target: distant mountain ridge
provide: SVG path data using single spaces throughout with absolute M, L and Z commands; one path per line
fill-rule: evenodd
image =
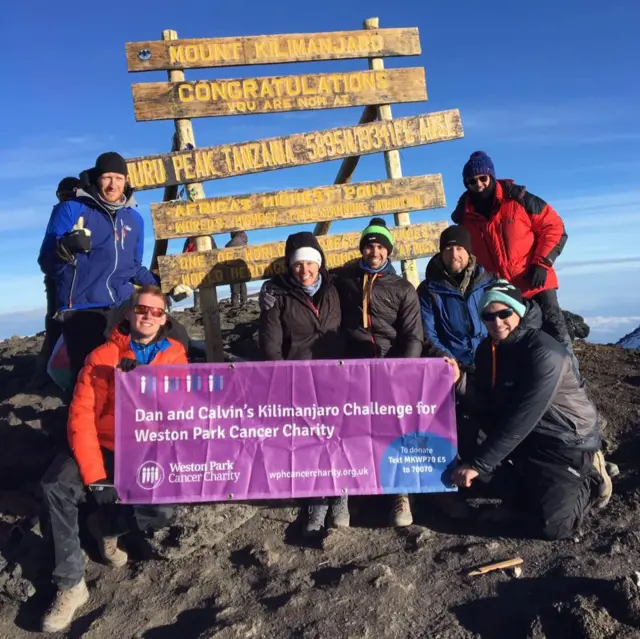
M 619 340 L 616 345 L 624 348 L 635 349 L 640 349 L 640 325 L 635 330 L 631 332 Z

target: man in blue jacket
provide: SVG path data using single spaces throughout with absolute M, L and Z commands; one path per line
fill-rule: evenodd
M 62 321 L 62 331 L 68 351 L 73 374 L 77 376 L 87 355 L 104 341 L 109 309 L 116 307 L 131 296 L 135 284 L 142 285 L 158 284 L 158 278 L 142 265 L 144 234 L 143 219 L 134 208 L 133 191 L 127 181 L 127 166 L 123 157 L 113 152 L 107 152 L 98 157 L 94 168 L 82 173 L 75 199 L 63 202 L 54 208 L 46 232 L 38 260 L 43 271 L 53 282 L 56 294 L 56 310 Z
M 494 276 L 477 263 L 471 251 L 471 236 L 464 227 L 453 225 L 444 230 L 440 238 L 440 252 L 431 259 L 426 270 L 426 278 L 418 288 L 425 339 L 424 355 L 434 357 L 452 357 L 463 371 L 473 368 L 475 352 L 479 344 L 486 335 L 486 329 L 480 317 L 478 303 L 485 290 L 494 280 Z

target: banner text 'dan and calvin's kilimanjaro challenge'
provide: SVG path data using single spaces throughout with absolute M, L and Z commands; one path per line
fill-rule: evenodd
M 450 368 L 442 359 L 389 359 L 371 360 L 202 364 L 179 367 L 140 367 L 129 373 L 116 372 L 116 487 L 124 503 L 176 503 L 361 494 L 436 492 L 450 490 L 442 478 L 457 453 L 452 373 Z

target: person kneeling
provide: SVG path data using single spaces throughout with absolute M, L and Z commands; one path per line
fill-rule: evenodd
M 78 378 L 69 412 L 68 438 L 72 454 L 64 452 L 56 458 L 42 480 L 43 499 L 54 548 L 54 563 L 53 580 L 58 589 L 55 599 L 43 619 L 42 628 L 44 632 L 59 632 L 68 626 L 78 608 L 88 601 L 89 595 L 84 578 L 84 561 L 78 532 L 78 507 L 89 491 L 100 508 L 88 520 L 89 531 L 96 541 L 102 558 L 109 565 L 121 568 L 127 561 L 127 553 L 118 548 L 117 537 L 137 528 L 141 531 L 157 529 L 166 525 L 174 512 L 171 506 L 131 506 L 117 505 L 118 495 L 112 484 L 115 410 L 115 368 L 130 372 L 137 364 L 148 365 L 188 364 L 185 345 L 170 335 L 183 329 L 167 317 L 165 297 L 157 286 L 148 285 L 138 290 L 129 301 L 124 320 L 113 329 L 108 342 L 90 353 Z
M 542 314 L 536 303 L 524 299 L 518 289 L 505 280 L 499 280 L 486 290 L 479 304 L 482 319 L 488 330 L 488 336 L 479 346 L 476 355 L 475 393 L 474 405 L 483 412 L 482 427 L 487 436 L 471 460 L 464 460 L 453 473 L 453 482 L 460 487 L 468 487 L 480 475 L 490 476 L 499 465 L 509 460 L 519 479 L 518 491 L 524 493 L 521 500 L 536 520 L 537 533 L 549 540 L 566 539 L 577 529 L 589 508 L 603 506 L 611 495 L 611 483 L 605 469 L 602 455 L 597 410 L 590 400 L 582 382 L 576 377 L 569 354 L 562 344 L 541 330 Z

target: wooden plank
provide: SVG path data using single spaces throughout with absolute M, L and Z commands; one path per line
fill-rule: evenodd
M 285 272 L 284 259 L 285 241 L 266 244 L 160 257 L 159 262 L 163 290 L 169 291 L 180 282 L 193 288 L 208 287 L 268 278 Z M 391 259 L 411 259 L 431 255 L 437 251 L 440 235 L 449 223 L 444 221 L 389 229 L 394 237 L 394 251 Z M 358 247 L 361 232 L 353 232 L 339 235 L 326 235 L 318 237 L 319 242 L 326 254 L 328 268 L 336 268 L 361 257 Z
M 395 149 L 384 151 L 384 156 L 387 178 L 397 179 L 402 177 L 402 171 L 399 151 Z M 401 268 L 403 276 L 417 288 L 420 280 L 415 261 L 401 261 Z M 378 110 L 378 120 L 383 121 L 392 121 L 392 111 L 390 101 L 386 103 L 380 103 Z M 410 225 L 410 217 L 407 211 L 395 213 L 394 218 L 396 225 Z M 376 56 L 369 58 L 369 67 L 371 70 L 380 71 L 384 68 L 384 62 L 381 57 Z M 364 25 L 365 29 L 371 30 L 379 27 L 379 18 L 376 17 L 365 20 Z
M 217 290 L 213 287 L 209 287 L 205 290 L 198 292 L 200 309 L 202 313 L 205 341 L 205 350 L 207 361 L 224 361 L 224 354 L 218 302 L 217 297 Z M 173 143 L 178 149 L 195 148 L 195 141 L 192 124 L 189 119 L 174 119 L 175 135 Z M 205 198 L 204 188 L 200 182 L 193 182 L 188 188 L 189 198 L 195 200 Z M 196 236 L 196 251 L 205 251 L 213 249 L 210 235 Z M 170 82 L 177 82 L 184 81 L 184 72 L 180 70 L 170 70 L 168 74 Z M 173 30 L 164 30 L 162 36 L 165 41 L 177 41 L 177 33 Z M 165 190 L 165 195 L 170 194 L 168 187 L 173 186 L 168 184 Z M 194 305 L 196 300 L 194 290 Z M 157 256 L 160 261 L 159 252 Z
M 139 190 L 163 187 L 174 184 L 189 183 L 304 165 L 394 149 L 424 145 L 463 137 L 462 123 L 458 109 L 406 117 L 387 122 L 378 122 L 228 145 L 223 145 L 129 159 L 127 163 L 130 182 L 133 187 Z
M 401 210 L 425 210 L 446 206 L 441 175 L 437 174 L 398 179 L 356 183 L 349 185 L 340 185 L 211 198 L 191 202 L 179 201 L 151 204 L 151 212 L 156 240 L 169 239 L 205 234 L 216 234 L 244 230 L 255 230 L 325 221 L 389 214 Z
M 352 156 L 344 159 L 341 164 L 333 184 L 345 184 L 350 183 L 356 168 L 360 160 L 360 156 Z M 374 121 L 377 117 L 377 110 L 374 106 L 369 106 L 364 109 L 358 124 L 362 124 Z M 314 230 L 314 235 L 324 235 L 328 233 L 331 225 L 330 221 L 316 223 Z
M 233 79 L 205 80 L 171 83 L 161 82 L 137 84 L 132 85 L 136 121 L 149 121 L 188 117 L 193 118 L 327 109 L 388 103 L 418 102 L 427 99 L 424 68 L 405 68 L 379 71 L 365 71 Z
M 399 28 L 394 29 L 378 29 L 370 32 L 352 31 L 300 34 L 284 34 L 218 38 L 184 39 L 171 42 L 157 41 L 130 42 L 125 45 L 129 72 L 173 69 L 202 68 L 341 59 L 365 58 L 374 54 L 379 57 L 417 55 L 421 53 L 418 28 Z

